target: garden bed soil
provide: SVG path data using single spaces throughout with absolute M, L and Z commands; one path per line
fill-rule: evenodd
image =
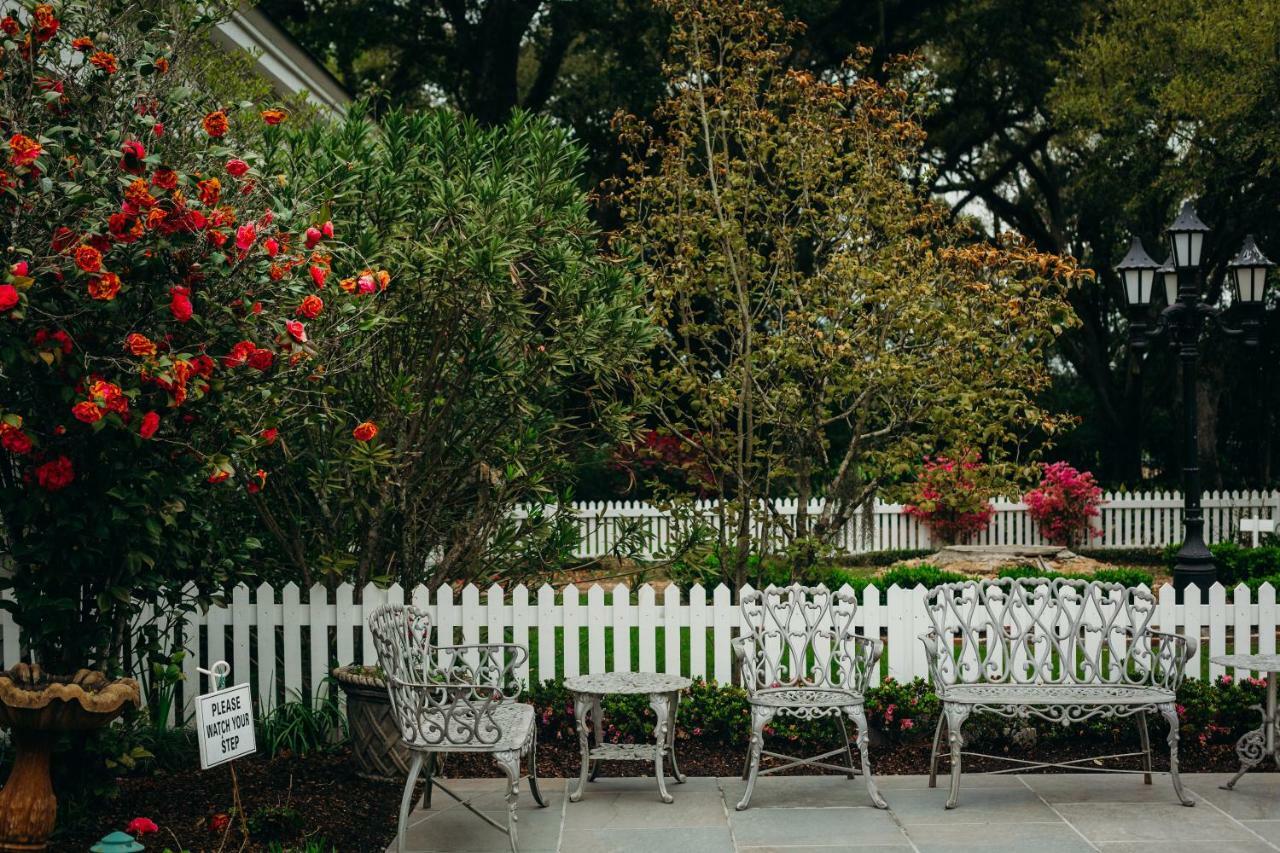
M 239 832 L 233 829 L 222 846 L 223 835 L 209 828 L 213 817 L 232 808 L 231 772 L 227 766 L 202 772 L 195 767 L 120 780 L 116 796 L 69 808 L 73 825 L 63 828 L 50 850 L 83 851 L 112 829 L 122 829 L 133 817 L 148 816 L 162 828 L 159 836 L 147 837 L 148 847 L 196 851 L 233 850 L 267 851 L 272 839 L 283 843 L 285 851 L 304 841 L 322 839 L 338 851 L 382 851 L 393 838 L 401 787 L 393 783 L 367 781 L 356 776 L 351 754 L 345 748 L 304 757 L 253 758 L 236 762 L 241 800 L 248 815 L 265 808 L 288 806 L 300 814 L 303 830 L 293 838 L 253 838 L 244 847 Z M 691 776 L 735 776 L 742 771 L 743 751 L 690 738 L 679 741 L 678 755 L 682 771 Z M 873 771 L 879 776 L 928 773 L 928 740 L 919 737 L 909 742 L 872 746 Z M 1201 745 L 1184 742 L 1181 751 L 1183 772 L 1233 771 L 1238 765 L 1232 744 Z M 539 744 L 539 774 L 544 777 L 576 777 L 579 767 L 577 743 L 553 742 Z M 451 755 L 443 771 L 450 777 L 496 777 L 501 775 L 490 757 Z M 1095 744 L 1075 743 L 1061 747 L 1036 747 L 1032 753 L 1037 759 L 1063 761 L 1108 749 Z M 646 776 L 652 769 L 641 762 L 605 762 L 602 776 Z M 966 771 L 996 770 L 996 762 L 966 758 Z M 1009 744 L 1006 751 L 1025 757 L 1028 751 Z M 1158 747 L 1155 758 L 1158 769 L 1168 767 Z M 995 753 L 1002 747 L 986 747 Z

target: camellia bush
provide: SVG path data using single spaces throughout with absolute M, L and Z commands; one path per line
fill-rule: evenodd
M 1099 533 L 1090 523 L 1101 514 L 1102 492 L 1091 473 L 1079 471 L 1064 461 L 1043 465 L 1043 475 L 1039 485 L 1024 494 L 1023 501 L 1027 506 L 1029 514 L 1038 525 L 1042 534 L 1053 543 L 1071 547 Z
M 86 665 L 108 671 L 118 666 L 144 603 L 174 608 L 207 598 L 246 574 L 255 542 L 238 530 L 217 495 L 269 490 L 270 469 L 248 461 L 254 449 L 271 445 L 293 412 L 309 408 L 311 389 L 343 364 L 320 356 L 352 349 L 348 337 L 377 294 L 324 286 L 329 271 L 339 280 L 355 273 L 330 268 L 337 227 L 313 200 L 318 183 L 302 184 L 260 169 L 263 139 L 281 132 L 290 115 L 273 105 L 219 104 L 184 59 L 204 49 L 216 9 L 212 4 L 105 2 L 9 6 L 0 24 L 0 109 L 5 137 L 0 155 L 0 221 L 4 229 L 0 308 L 0 547 L 6 562 L 0 585 L 36 661 L 55 673 Z
M 968 451 L 955 458 L 942 455 L 925 458 L 923 468 L 912 489 L 909 501 L 902 511 L 922 521 L 936 539 L 948 544 L 961 544 L 986 528 L 994 512 L 990 503 L 991 491 L 988 474 L 977 451 Z

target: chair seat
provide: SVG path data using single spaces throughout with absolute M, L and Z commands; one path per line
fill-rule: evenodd
M 1174 693 L 1160 688 L 1128 685 L 1048 684 L 1004 684 L 976 683 L 948 685 L 937 693 L 943 701 L 957 704 L 1008 705 L 1125 705 L 1152 705 L 1174 701 Z
M 441 736 L 445 715 L 439 712 L 424 711 L 421 716 L 421 730 L 415 728 L 413 739 L 405 739 L 405 745 L 411 749 L 426 751 L 455 752 L 500 752 L 523 749 L 530 743 L 536 711 L 532 705 L 511 702 L 494 705 L 475 724 L 475 717 L 463 709 L 448 715 L 449 733 L 447 737 Z
M 835 708 L 863 704 L 863 697 L 851 691 L 822 687 L 784 686 L 757 690 L 749 696 L 749 704 L 777 708 Z

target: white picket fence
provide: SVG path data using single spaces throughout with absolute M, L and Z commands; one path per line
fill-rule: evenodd
M 1102 532 L 1088 543 L 1096 548 L 1159 547 L 1182 540 L 1183 499 L 1180 492 L 1107 493 L 1096 525 Z M 649 557 L 668 550 L 673 540 L 672 519 L 666 512 L 643 501 L 576 502 L 573 506 L 579 533 L 578 557 L 589 558 L 615 553 L 628 528 L 638 524 L 647 544 L 641 555 Z M 834 542 L 839 550 L 848 554 L 895 549 L 925 549 L 933 546 L 928 530 L 920 521 L 904 513 L 902 505 L 875 500 L 868 520 L 865 512 L 857 512 Z M 1206 539 L 1211 543 L 1236 538 L 1242 518 L 1280 519 L 1280 491 L 1209 491 L 1202 494 Z M 973 538 L 971 545 L 1041 545 L 1050 543 L 1042 537 L 1021 500 L 998 499 L 992 502 L 994 513 L 986 531 Z M 773 514 L 760 511 L 755 525 L 758 542 L 769 538 L 781 545 L 782 539 L 778 531 L 766 531 L 764 520 Z M 798 503 L 794 498 L 774 501 L 775 513 L 791 522 L 796 516 Z M 704 500 L 694 507 L 708 525 L 716 526 L 716 505 Z M 822 500 L 812 500 L 808 509 L 812 518 L 821 513 Z M 516 518 L 525 515 L 526 510 L 517 510 Z
M 530 648 L 530 659 L 518 674 L 527 684 L 573 675 L 611 671 L 659 671 L 730 682 L 732 661 L 731 640 L 740 633 L 740 612 L 728 586 L 721 585 L 710 591 L 696 585 L 684 592 L 673 585 L 658 589 L 645 583 L 634 594 L 625 585 L 528 589 L 520 584 L 507 593 L 497 584 L 484 591 L 470 584 L 459 591 L 443 585 L 433 595 L 424 586 L 414 589 L 408 601 L 430 613 L 441 643 L 514 642 Z M 271 707 L 285 699 L 315 696 L 336 663 L 377 663 L 365 617 L 380 604 L 406 601 L 400 586 L 382 589 L 369 585 L 358 602 L 351 585 L 340 586 L 332 598 L 317 584 L 304 601 L 298 587 L 290 582 L 278 595 L 271 586 L 237 587 L 229 605 L 187 615 L 180 631 L 187 654 L 183 662 L 183 719 L 188 719 L 197 685 L 204 688 L 198 669 L 221 659 L 230 661 L 232 682 L 249 682 L 261 707 Z M 1172 586 L 1161 586 L 1153 627 L 1201 638 L 1199 658 L 1186 665 L 1189 677 L 1220 676 L 1224 668 L 1206 662 L 1210 656 L 1235 651 L 1275 652 L 1280 614 L 1274 588 L 1264 583 L 1254 601 L 1243 584 L 1232 592 L 1215 583 L 1200 604 L 1177 604 Z M 924 586 L 904 590 L 895 585 L 884 591 L 866 587 L 854 622 L 859 633 L 885 639 L 883 675 L 902 681 L 929 675 L 919 635 L 929 629 Z M 5 668 L 19 661 L 19 634 L 7 611 L 0 611 L 0 634 Z M 1200 591 L 1190 586 L 1186 600 L 1201 600 Z

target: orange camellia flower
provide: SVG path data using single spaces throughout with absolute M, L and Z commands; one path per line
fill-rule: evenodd
M 198 196 L 202 204 L 211 208 L 216 206 L 220 198 L 221 186 L 220 180 L 216 177 L 212 177 L 201 181 L 197 183 Z
M 202 127 L 209 136 L 216 138 L 222 137 L 229 130 L 229 123 L 225 112 L 221 110 L 217 110 L 207 114 L 202 121 Z
M 111 301 L 118 295 L 121 285 L 121 281 L 118 275 L 108 271 L 102 275 L 90 279 L 88 283 L 88 291 L 91 298 L 102 301 Z
M 137 333 L 131 333 L 126 338 L 125 345 L 128 352 L 137 357 L 154 357 L 157 353 L 157 347 L 155 343 L 144 335 Z
M 305 297 L 297 308 L 296 313 L 308 319 L 314 319 L 320 314 L 324 307 L 324 304 L 321 298 L 313 294 Z
M 280 124 L 287 119 L 288 113 L 283 110 L 275 108 L 270 108 L 261 111 L 261 116 L 264 122 L 272 126 Z
M 21 134 L 15 134 L 9 139 L 10 161 L 16 166 L 26 166 L 32 164 L 43 152 L 41 145 L 35 140 Z
M 53 8 L 50 4 L 38 4 L 33 11 L 33 34 L 37 42 L 47 42 L 56 34 L 60 26 L 60 22 L 55 16 Z
M 77 266 L 85 272 L 90 273 L 98 272 L 101 269 L 102 259 L 101 253 L 95 248 L 89 245 L 81 245 L 75 251 L 74 256 L 74 260 Z
M 75 404 L 72 408 L 72 412 L 75 418 L 87 424 L 92 424 L 102 419 L 105 411 L 96 403 L 90 400 L 86 400 Z
M 81 52 L 87 52 L 94 49 L 94 43 L 91 37 L 83 36 L 73 39 L 72 44 L 72 48 Z
M 171 169 L 161 167 L 156 169 L 153 173 L 151 179 L 152 185 L 167 190 L 172 190 L 176 188 L 178 179 L 177 173 Z
M 118 70 L 118 61 L 114 54 L 103 51 L 98 51 L 90 56 L 90 63 L 103 72 L 108 75 L 115 74 Z
M 379 430 L 375 423 L 371 421 L 365 421 L 358 425 L 353 430 L 352 435 L 357 441 L 364 442 L 369 442 L 378 435 Z
M 141 178 L 131 181 L 125 192 L 125 201 L 136 210 L 151 208 L 156 204 L 156 199 L 149 191 L 147 182 Z
M 103 406 L 109 411 L 121 414 L 127 412 L 129 404 L 120 387 L 113 383 L 99 379 L 92 382 L 89 395 L 94 401 Z
M 154 64 L 155 68 L 162 73 L 168 73 L 170 66 L 169 60 L 164 57 L 159 57 L 155 59 Z

